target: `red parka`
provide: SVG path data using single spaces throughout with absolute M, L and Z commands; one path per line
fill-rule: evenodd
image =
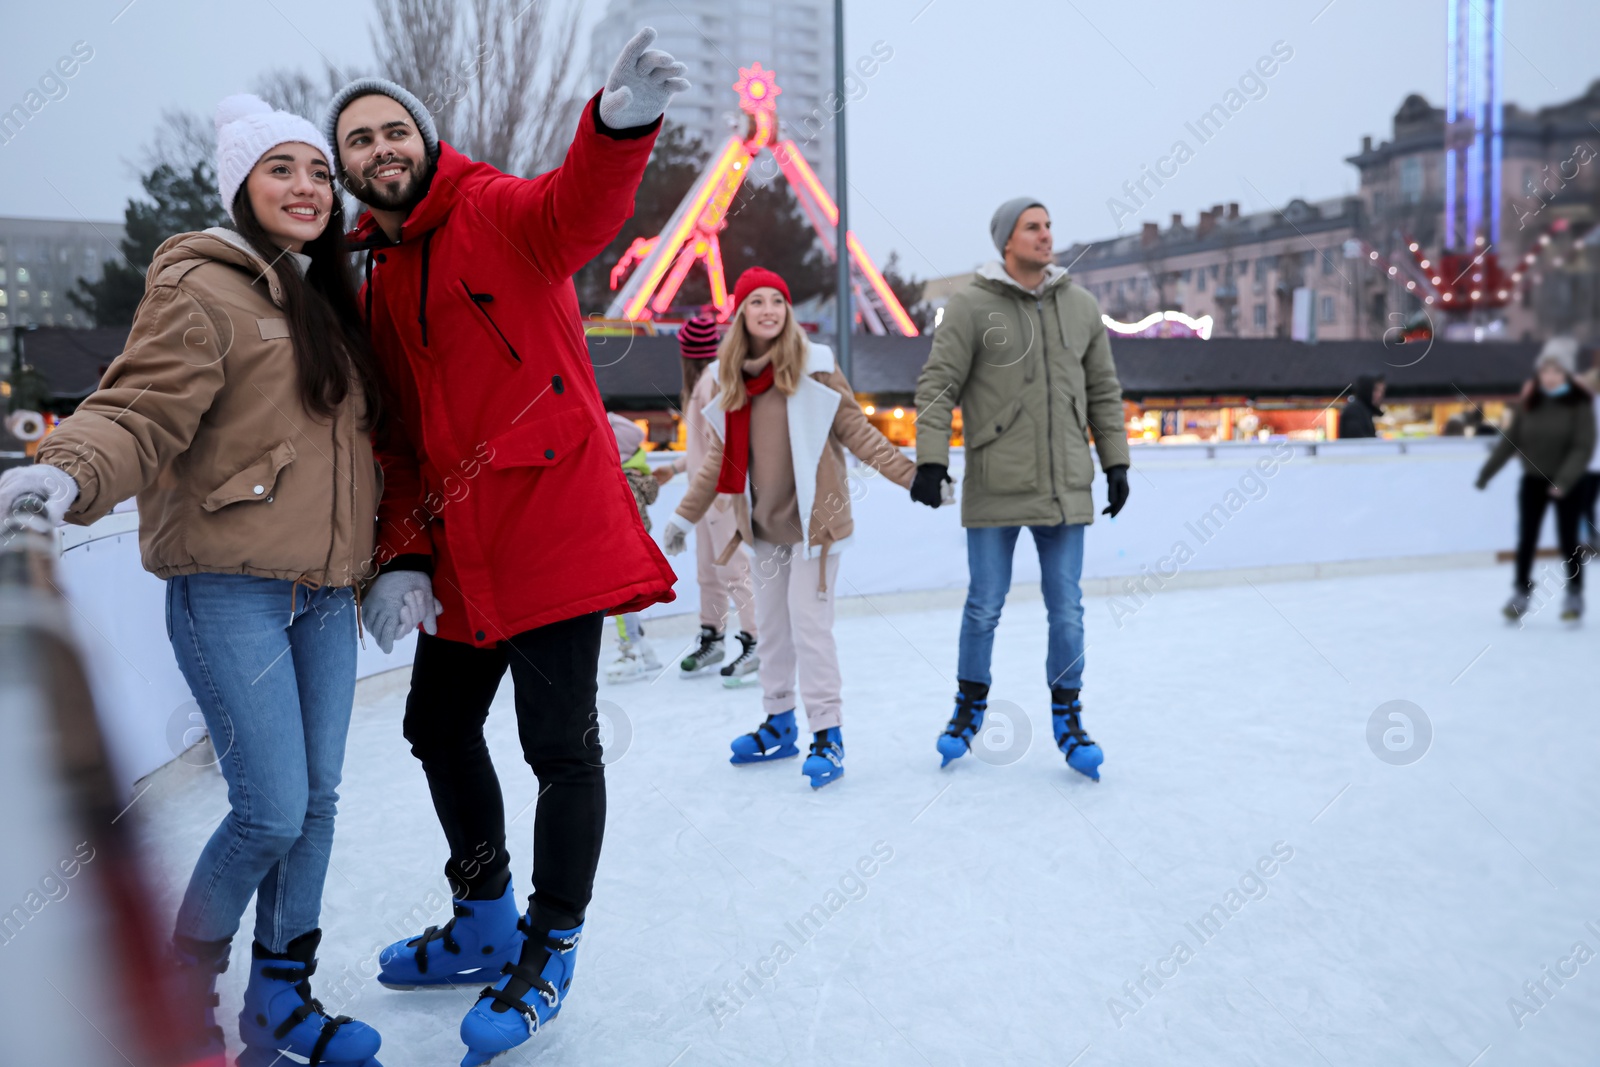
M 628 218 L 659 125 L 618 133 L 598 121 L 598 96 L 586 107 L 563 166 L 530 180 L 507 175 L 442 145 L 429 191 L 404 222 L 399 243 L 391 243 L 368 212 L 350 236 L 352 248 L 368 252 L 365 298 L 373 344 L 391 388 L 390 410 L 374 441 L 384 480 L 378 512 L 377 562 L 381 568 L 410 567 L 432 571 L 440 637 L 483 647 L 530 629 L 595 611 L 618 613 L 673 599 L 674 572 L 642 525 L 607 422 L 586 345 L 571 275 L 608 245 Z

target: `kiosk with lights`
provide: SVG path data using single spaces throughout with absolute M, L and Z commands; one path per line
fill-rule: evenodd
M 836 259 L 837 208 L 793 140 L 779 140 L 777 97 L 782 93 L 774 72 L 756 63 L 740 70 L 740 79 L 733 85 L 747 118 L 745 136 L 730 135 L 673 214 L 662 234 L 635 240 L 610 272 L 611 289 L 619 291 L 606 312 L 608 318 L 643 321 L 666 312 L 689 272 L 699 263 L 706 270 L 719 321 L 726 321 L 734 313 L 723 267 L 718 234 L 727 227 L 729 208 L 760 152 L 768 151 L 794 192 L 830 259 Z M 852 265 L 855 312 L 865 329 L 882 336 L 893 330 L 908 337 L 918 336 L 918 329 L 852 231 L 847 231 L 847 249 Z

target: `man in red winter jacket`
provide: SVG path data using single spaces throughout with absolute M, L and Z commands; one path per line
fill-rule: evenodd
M 688 88 L 683 64 L 650 47 L 656 32 L 647 28 L 628 43 L 602 91 L 587 104 L 563 166 L 532 179 L 510 177 L 439 142 L 430 114 L 408 90 L 378 78 L 357 80 L 335 96 L 324 123 L 344 186 L 369 208 L 350 235 L 352 250 L 366 253 L 364 298 L 372 344 L 390 384 L 389 407 L 375 441 L 384 481 L 378 516 L 378 576 L 364 600 L 364 618 L 381 648 L 421 625 L 403 730 L 425 774 L 451 851 L 445 870 L 456 902 L 452 921 L 385 950 L 379 981 L 401 987 L 492 983 L 461 1024 L 470 1064 L 521 1043 L 558 1011 L 565 997 L 600 851 L 605 817 L 604 775 L 594 716 L 602 617 L 673 599 L 674 574 L 643 527 L 616 453 L 590 365 L 571 275 L 610 243 L 629 215 L 669 97 Z M 521 745 L 540 786 L 534 825 L 533 889 L 525 917 L 515 899 L 506 847 L 504 805 L 482 732 L 488 708 L 508 667 L 513 679 Z

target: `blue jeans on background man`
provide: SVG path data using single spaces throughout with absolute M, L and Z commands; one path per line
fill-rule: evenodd
M 176 933 L 200 941 L 221 941 L 233 937 L 252 894 L 258 894 L 254 938 L 270 951 L 281 954 L 292 939 L 316 929 L 333 837 L 336 805 L 356 680 L 356 610 L 352 588 L 294 586 L 290 581 L 243 575 L 201 573 L 168 579 L 166 627 L 179 665 L 202 712 L 227 788 L 231 808 L 201 852 L 177 916 Z
M 1042 592 L 1048 617 L 1047 676 L 1050 688 L 1081 689 L 1084 660 L 1084 631 L 1080 581 L 1082 570 L 1085 524 L 1060 524 L 1029 527 L 1039 556 Z M 1022 526 L 967 528 L 969 587 L 960 630 L 957 679 L 990 685 L 994 634 L 1011 584 L 1014 549 Z

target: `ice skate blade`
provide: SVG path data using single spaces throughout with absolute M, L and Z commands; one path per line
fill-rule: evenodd
M 558 1006 L 557 1011 L 535 1029 L 531 1030 L 526 1039 L 512 1047 L 494 1052 L 476 1052 L 469 1049 L 465 1054 L 461 1062 L 461 1067 L 480 1067 L 505 1057 L 511 1053 L 525 1048 L 551 1026 L 559 1017 L 560 1009 Z
M 239 1055 L 236 1061 L 237 1067 L 294 1067 L 308 1063 L 308 1058 L 267 1048 L 253 1047 L 246 1047 Z M 375 1056 L 360 1060 L 321 1060 L 322 1067 L 383 1067 Z
M 759 679 L 752 675 L 744 676 L 722 676 L 722 686 L 727 689 L 736 689 L 752 687 L 759 684 Z
M 769 762 L 793 757 L 799 754 L 797 746 L 793 744 L 785 744 L 774 750 L 759 755 L 743 756 L 736 754 L 730 756 L 730 763 L 735 765 L 754 764 Z
M 693 671 L 686 671 L 680 665 L 678 677 L 684 680 L 717 676 L 718 664 L 712 663 Z
M 422 983 L 390 982 L 379 978 L 378 983 L 385 988 L 396 991 L 423 991 L 439 989 L 450 989 L 466 986 L 481 986 L 491 978 L 497 979 L 498 972 L 480 972 L 472 975 L 462 975 L 446 980 Z

